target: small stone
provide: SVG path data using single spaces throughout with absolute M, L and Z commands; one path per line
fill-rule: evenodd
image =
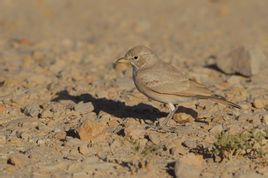
M 75 178 L 80 178 L 91 177 L 85 172 L 76 172 L 78 173 L 73 173 L 72 177 Z
M 0 132 L 0 146 L 4 145 L 5 143 L 6 145 L 6 134 L 5 136 L 4 132 Z
M 182 113 L 176 113 L 173 118 L 174 121 L 180 124 L 189 123 L 194 121 L 194 119 L 190 114 Z
M 263 121 L 267 126 L 268 124 L 268 114 L 265 114 L 263 117 Z
M 82 114 L 85 114 L 93 111 L 94 109 L 94 105 L 93 107 L 92 103 L 88 102 L 89 103 L 80 102 L 74 106 L 74 110 Z
M 64 131 L 58 131 L 60 132 L 56 132 L 54 136 L 54 138 L 58 139 L 59 140 L 65 140 L 66 136 L 66 132 Z
M 129 137 L 133 139 L 139 139 L 144 138 L 145 134 L 145 130 L 143 126 L 136 125 L 132 125 L 127 127 L 124 129 L 125 136 Z
M 262 120 L 261 116 L 256 115 L 254 116 L 253 117 L 248 119 L 248 122 L 251 122 L 254 127 L 258 127 L 258 126 L 262 125 Z
M 41 114 L 41 118 L 52 118 L 53 116 L 53 112 L 52 112 L 48 109 L 47 109 L 43 110 L 43 112 Z
M 185 140 L 182 144 L 184 146 L 191 149 L 192 148 L 196 148 L 197 147 L 197 143 L 194 141 L 189 140 Z
M 14 154 L 10 155 L 7 161 L 7 163 L 15 166 L 19 168 L 23 167 L 28 164 L 30 160 L 29 159 L 26 155 L 22 154 Z
M 31 135 L 30 134 L 26 132 L 23 132 L 18 135 L 18 136 L 24 140 L 27 141 L 31 138 Z
M 184 156 L 177 161 L 176 160 L 175 167 L 175 173 L 176 177 L 181 178 L 193 178 L 200 177 L 201 171 L 202 171 L 204 162 L 202 157 L 203 156 L 199 155 L 198 156 L 191 153 L 189 154 Z
M 68 147 L 72 147 L 77 148 L 82 144 L 84 143 L 80 140 L 80 139 L 67 136 L 66 139 L 65 143 L 64 141 L 64 146 Z M 74 150 L 72 151 L 76 152 L 79 150 Z
M 151 133 L 149 134 L 148 135 L 149 139 L 155 144 L 159 144 L 161 141 L 160 137 L 158 137 L 160 136 L 155 133 Z
M 249 103 L 241 103 L 243 104 L 239 104 L 243 110 L 249 110 L 251 108 L 251 104 Z
M 217 125 L 213 127 L 209 130 L 209 132 L 215 135 L 219 134 L 224 130 L 222 125 L 220 124 L 221 125 Z
M 88 145 L 84 144 L 78 147 L 79 153 L 83 154 L 81 155 L 86 155 L 90 153 L 90 148 L 89 150 Z
M 124 127 L 132 126 L 136 126 L 140 125 L 140 124 L 139 120 L 132 118 L 131 118 L 127 119 L 127 120 L 124 125 L 126 126 Z
M 187 152 L 187 150 L 181 146 L 182 147 L 173 147 L 170 149 L 170 153 L 175 156 L 181 155 L 185 155 Z
M 231 76 L 228 80 L 227 82 L 232 85 L 236 85 L 241 83 L 241 80 L 244 79 L 240 76 L 233 75 L 235 76 Z
M 39 106 L 40 105 L 34 104 L 29 105 L 25 106 L 22 110 L 25 115 L 33 117 L 38 117 L 39 113 L 40 115 L 41 109 Z
M 6 109 L 5 105 L 4 104 L 0 104 L 0 113 L 3 113 Z
M 45 144 L 45 140 L 43 139 L 38 139 L 36 143 L 39 145 Z
M 263 108 L 268 105 L 268 99 L 264 99 L 258 98 L 260 99 L 255 99 L 253 103 L 253 106 L 256 108 Z
M 80 140 L 85 141 L 92 141 L 98 137 L 103 136 L 103 135 L 105 132 L 106 125 L 105 124 L 101 122 L 96 120 L 92 120 L 88 119 L 89 120 L 84 121 L 78 129 L 78 133 L 80 138 Z

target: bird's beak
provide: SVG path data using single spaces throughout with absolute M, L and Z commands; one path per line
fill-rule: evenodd
M 129 60 L 127 58 L 123 57 L 122 57 L 118 59 L 114 62 L 114 64 L 123 63 L 129 63 Z

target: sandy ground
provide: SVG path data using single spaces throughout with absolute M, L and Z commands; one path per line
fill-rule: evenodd
M 268 55 L 268 0 L 205 0 L 201 1 L 171 0 L 164 2 L 160 0 L 137 1 L 115 0 L 92 1 L 52 0 L 28 0 L 22 1 L 0 0 L 0 177 L 97 177 L 223 177 L 268 177 L 268 69 L 264 67 L 257 74 L 250 77 L 244 77 L 240 75 L 228 75 L 213 67 L 205 67 L 212 61 L 240 46 L 250 45 L 262 50 L 264 55 Z M 170 123 L 176 129 L 171 132 L 149 129 L 154 123 L 161 122 L 166 117 L 168 110 L 165 105 L 148 99 L 136 90 L 132 81 L 130 67 L 122 65 L 112 66 L 113 61 L 124 54 L 129 48 L 142 44 L 151 47 L 163 60 L 189 72 L 189 75 L 211 87 L 213 91 L 242 106 L 241 111 L 207 101 L 196 101 L 183 105 Z M 262 65 L 268 64 L 267 59 Z

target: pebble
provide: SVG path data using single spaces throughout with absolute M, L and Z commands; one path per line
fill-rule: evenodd
M 126 126 L 124 127 L 135 126 L 141 125 L 139 121 L 139 120 L 132 118 L 128 118 L 125 123 L 124 125 Z
M 6 145 L 6 134 L 5 136 L 4 132 L 0 132 L 0 146 L 4 145 L 5 143 Z
M 258 98 L 260 99 L 255 99 L 253 103 L 253 105 L 254 107 L 260 109 L 258 108 L 263 108 L 267 106 L 268 104 L 268 99 L 264 99 Z
M 41 114 L 41 118 L 52 118 L 53 116 L 53 112 L 52 112 L 48 109 L 44 109 L 46 110 L 43 110 Z
M 40 115 L 41 109 L 39 106 L 40 105 L 35 104 L 31 104 L 26 106 L 22 109 L 22 110 L 25 115 L 33 117 L 38 117 L 39 113 Z
M 19 137 L 26 141 L 30 141 L 29 140 L 31 137 L 30 133 L 24 132 L 23 131 L 20 135 L 19 133 Z
M 80 102 L 74 106 L 74 110 L 82 114 L 85 114 L 93 111 L 94 109 L 94 105 L 93 107 L 92 103 L 88 102 L 89 103 Z
M 241 103 L 243 104 L 239 104 L 243 110 L 248 110 L 253 106 L 249 103 Z
M 46 143 L 46 140 L 42 139 L 39 139 L 35 142 L 39 145 L 41 145 Z
M 184 140 L 186 141 L 182 142 L 182 145 L 186 147 L 191 149 L 192 148 L 196 148 L 197 147 L 197 143 L 194 141 L 188 140 Z
M 105 131 L 106 125 L 102 122 L 95 120 L 87 119 L 89 120 L 84 121 L 81 125 L 77 130 L 80 138 L 80 140 L 85 141 L 92 141 L 96 139 L 98 137 L 102 137 L 104 135 Z
M 58 131 L 60 132 L 56 132 L 54 136 L 54 138 L 58 139 L 59 140 L 65 140 L 66 136 L 66 132 L 64 131 Z
M 6 109 L 5 105 L 4 104 L 0 104 L 0 113 L 3 113 Z
M 180 124 L 189 123 L 194 121 L 194 119 L 190 114 L 182 113 L 176 113 L 173 118 L 174 121 Z
M 200 155 L 195 155 L 191 153 L 189 154 L 184 156 L 178 160 L 176 161 L 175 166 L 175 174 L 177 178 L 195 178 L 200 177 L 201 171 L 202 171 L 204 162 L 202 156 Z
M 82 144 L 82 145 L 78 147 L 79 153 L 83 154 L 81 155 L 86 155 L 90 153 L 90 150 L 87 144 Z
M 178 147 L 173 147 L 170 149 L 170 153 L 175 156 L 181 155 L 185 155 L 187 152 L 187 151 L 184 147 L 180 146 Z
M 67 135 L 66 140 L 64 143 L 64 146 L 69 147 L 71 147 L 74 148 L 72 147 L 77 148 L 84 142 L 81 142 L 81 140 L 77 138 L 69 137 Z M 76 149 L 75 151 L 77 151 Z
M 144 138 L 146 132 L 143 126 L 135 125 L 131 125 L 129 126 L 124 128 L 124 130 L 125 136 L 131 138 L 135 140 L 138 139 Z
M 147 134 L 150 140 L 155 144 L 160 144 L 161 140 L 159 136 L 160 135 L 155 134 L 157 133 L 152 132 L 148 134 Z
M 227 81 L 229 84 L 233 85 L 237 85 L 241 83 L 241 82 L 244 78 L 240 76 L 234 75 L 230 77 Z
M 15 154 L 10 155 L 7 161 L 7 163 L 15 166 L 20 168 L 25 166 L 26 165 L 30 162 L 30 160 L 26 155 L 22 154 L 15 153 Z
M 263 117 L 263 121 L 267 126 L 268 124 L 268 113 L 264 115 Z
M 222 125 L 220 124 L 221 125 L 217 125 L 213 127 L 209 130 L 209 132 L 215 135 L 219 134 L 224 130 Z

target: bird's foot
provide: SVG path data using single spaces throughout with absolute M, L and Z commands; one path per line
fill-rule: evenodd
M 176 129 L 176 127 L 172 127 L 167 125 L 168 124 L 160 124 L 158 121 L 156 124 L 152 125 L 148 125 L 147 129 L 159 132 L 165 133 L 170 132 L 174 133 Z

